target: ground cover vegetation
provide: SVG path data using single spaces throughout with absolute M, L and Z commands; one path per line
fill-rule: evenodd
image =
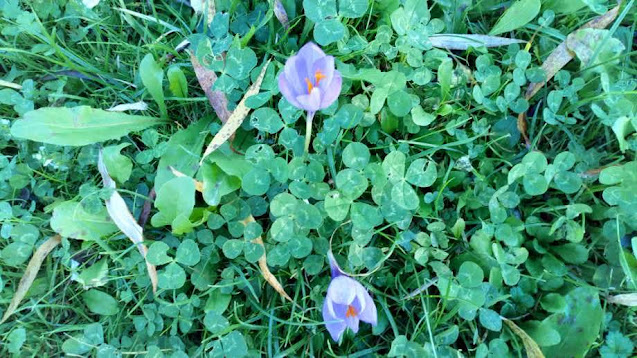
M 636 343 L 637 267 L 637 138 L 634 0 L 202 0 L 0 0 L 0 324 L 1 356 L 184 357 L 330 356 L 449 357 L 631 357 Z

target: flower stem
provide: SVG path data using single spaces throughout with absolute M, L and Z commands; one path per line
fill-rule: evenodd
M 304 146 L 305 152 L 303 152 L 307 155 L 309 154 L 309 150 L 311 139 L 312 127 L 312 123 L 314 115 L 314 112 L 308 112 L 310 111 L 307 112 L 306 125 L 305 146 L 305 148 Z

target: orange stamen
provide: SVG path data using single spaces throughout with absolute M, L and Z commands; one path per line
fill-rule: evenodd
M 346 312 L 346 318 L 353 317 L 357 316 L 357 314 L 356 310 L 352 305 L 348 305 L 348 308 Z
M 309 95 L 310 94 L 314 86 L 312 85 L 311 81 L 307 78 L 305 78 L 305 81 L 307 85 L 307 90 Z
M 316 78 L 315 86 L 319 86 L 318 85 L 320 81 L 320 80 L 326 78 L 326 77 L 321 71 L 317 69 L 315 72 L 315 80 Z

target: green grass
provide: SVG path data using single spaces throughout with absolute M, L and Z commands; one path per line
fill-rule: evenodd
M 215 207 L 197 192 L 192 223 L 207 215 L 223 215 L 224 224 L 216 228 L 209 219 L 186 235 L 171 234 L 171 227 L 144 226 L 148 246 L 157 241 L 168 243 L 171 258 L 185 239 L 195 240 L 203 260 L 199 266 L 182 265 L 188 277 L 183 287 L 152 292 L 143 260 L 127 237 L 118 231 L 93 242 L 67 238 L 45 261 L 36 280 L 14 315 L 0 327 L 2 356 L 120 356 L 208 356 L 214 350 L 233 357 L 231 344 L 244 341 L 251 356 L 437 356 L 527 356 L 522 340 L 506 326 L 491 331 L 479 314 L 468 320 L 472 309 L 507 317 L 528 332 L 550 358 L 552 332 L 540 331 L 540 321 L 566 312 L 541 299 L 552 293 L 571 305 L 600 313 L 600 319 L 577 317 L 580 323 L 598 327 L 582 356 L 629 357 L 636 337 L 634 308 L 608 303 L 607 296 L 636 293 L 631 278 L 636 276 L 634 209 L 635 173 L 626 173 L 614 182 L 601 180 L 597 169 L 616 166 L 628 168 L 637 147 L 634 129 L 624 132 L 628 148 L 622 151 L 612 126 L 591 109 L 593 103 L 606 111 L 630 109 L 635 116 L 634 10 L 632 0 L 611 25 L 609 34 L 626 48 L 617 54 L 600 53 L 601 62 L 585 67 L 576 59 L 564 68 L 572 78 L 581 77 L 581 87 L 553 79 L 529 103 L 527 118 L 531 148 L 526 148 L 515 127 L 515 112 L 477 102 L 471 92 L 486 74 L 477 68 L 477 58 L 487 50 L 450 51 L 431 49 L 424 51 L 424 66 L 433 79 L 422 86 L 409 81 L 404 90 L 437 119 L 428 126 L 416 126 L 411 119 L 397 118 L 386 104 L 367 127 L 339 128 L 324 152 L 317 147 L 318 139 L 331 136 L 328 125 L 336 107 L 316 115 L 313 161 L 325 175 L 318 181 L 334 191 L 337 174 L 343 170 L 343 149 L 351 142 L 363 142 L 379 165 L 390 151 L 403 151 L 409 163 L 418 158 L 430 159 L 437 167 L 437 180 L 430 188 L 417 188 L 419 203 L 410 225 L 387 220 L 373 228 L 373 238 L 360 246 L 348 223 L 331 220 L 321 208 L 322 226 L 303 233 L 312 240 L 312 254 L 324 258 L 333 234 L 332 249 L 344 268 L 370 289 L 380 316 L 376 329 L 363 322 L 357 335 L 347 332 L 340 345 L 329 339 L 320 311 L 330 279 L 326 259 L 317 270 L 309 270 L 304 257 L 268 265 L 295 303 L 286 301 L 264 281 L 256 260 L 228 257 L 224 239 L 234 239 L 238 217 L 229 219 L 224 210 L 241 210 L 244 203 L 267 206 L 280 191 L 290 191 L 292 179 L 270 185 L 267 195 L 248 195 L 238 188 Z M 139 77 L 141 59 L 150 52 L 163 69 L 178 65 L 188 80 L 189 98 L 174 97 L 163 82 L 169 123 L 101 145 L 131 143 L 123 152 L 134 163 L 130 179 L 117 187 L 136 218 L 154 185 L 160 158 L 173 148 L 167 143 L 175 133 L 206 117 L 213 120 L 206 133 L 218 131 L 219 123 L 194 74 L 188 55 L 173 50 L 184 38 L 201 32 L 199 15 L 181 1 L 104 1 L 92 12 L 83 9 L 80 1 L 21 1 L 19 10 L 33 15 L 18 35 L 10 33 L 16 22 L 0 4 L 0 79 L 23 87 L 20 98 L 36 108 L 84 105 L 102 109 L 143 100 L 150 105 L 144 114 L 160 118 L 160 111 Z M 10 208 L 1 215 L 0 307 L 7 308 L 34 247 L 55 233 L 49 224 L 56 206 L 67 200 L 80 201 L 87 211 L 100 209 L 106 196 L 95 164 L 100 144 L 67 148 L 12 137 L 8 127 L 23 114 L 0 82 L 0 116 L 8 122 L 1 125 L 0 200 Z M 259 67 L 266 57 L 273 59 L 272 76 L 263 86 L 273 86 L 286 58 L 316 35 L 300 1 L 287 1 L 291 27 L 286 32 L 272 15 L 261 23 L 266 35 L 230 32 L 244 47 L 254 50 Z M 370 53 L 360 49 L 345 54 L 335 43 L 323 48 L 346 65 L 338 68 L 347 75 L 340 102 L 359 105 L 381 85 L 365 78 L 355 79 L 360 68 L 412 71 L 408 54 Z M 572 152 L 575 164 L 566 170 L 583 180 L 573 193 L 553 187 L 541 195 L 529 195 L 521 178 L 512 184 L 506 176 L 532 151 L 541 151 L 551 165 L 560 153 Z M 431 16 L 447 26 L 443 32 L 487 33 L 510 2 L 476 1 L 463 12 L 457 4 L 469 1 L 429 1 Z M 539 67 L 556 45 L 596 14 L 585 6 L 574 12 L 556 15 L 550 26 L 539 26 L 537 19 L 513 31 L 513 37 L 531 41 L 531 67 Z M 71 278 L 103 258 L 109 265 L 100 290 L 117 299 L 116 314 L 97 315 L 85 301 L 85 289 Z M 387 0 L 374 3 L 360 19 L 341 18 L 350 32 L 373 42 L 380 25 L 391 26 L 390 14 L 400 2 Z M 242 154 L 253 144 L 266 143 L 287 163 L 301 155 L 280 143 L 281 133 L 257 133 L 247 118 L 232 144 Z M 514 83 L 515 56 L 522 47 L 489 49 L 501 80 L 489 97 L 505 96 L 507 84 Z M 267 235 L 275 218 L 266 209 L 255 218 L 263 230 L 269 260 L 276 260 L 287 249 Z M 567 94 L 556 112 L 576 119 L 576 123 L 546 123 L 550 91 L 560 89 Z M 231 23 L 237 21 L 265 1 L 218 1 L 218 10 L 229 10 Z M 455 82 L 444 101 L 438 73 L 441 57 L 453 60 Z M 389 203 L 378 204 L 370 173 L 370 185 L 359 201 L 388 211 Z M 238 80 L 229 95 L 231 110 L 252 80 Z M 28 242 L 28 253 L 21 262 L 13 263 L 13 242 Z M 599 306 L 569 294 L 589 287 L 600 300 Z M 603 191 L 623 185 L 623 203 L 610 203 Z M 459 275 L 468 262 L 476 264 L 467 273 L 481 275 L 476 286 Z M 228 322 L 218 331 L 209 328 L 211 310 Z M 566 219 L 574 204 L 588 205 L 592 212 Z M 522 278 L 512 285 L 501 279 L 509 267 Z M 278 90 L 272 90 L 273 97 L 263 105 L 280 111 Z M 283 121 L 302 135 L 305 124 L 303 115 L 298 121 Z M 616 87 L 604 92 L 599 73 L 607 75 Z M 568 260 L 568 253 L 587 250 L 584 261 Z M 16 235 L 19 230 L 33 230 L 38 233 L 36 240 Z M 494 192 L 508 185 L 507 197 L 496 198 Z M 199 56 L 209 56 L 204 45 L 193 47 Z M 572 243 L 580 246 L 566 246 L 567 254 L 559 255 L 557 247 Z M 494 220 L 497 207 L 504 210 L 504 220 Z M 571 239 L 577 229 L 583 229 L 581 240 Z M 428 261 L 424 262 L 417 248 L 427 251 Z M 322 208 L 322 199 L 308 199 Z M 472 73 L 464 77 L 460 65 Z M 297 4 L 293 16 L 289 4 Z M 471 169 L 461 168 L 466 159 Z

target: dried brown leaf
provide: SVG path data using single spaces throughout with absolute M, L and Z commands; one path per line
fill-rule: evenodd
M 216 81 L 217 77 L 214 71 L 206 68 L 202 65 L 192 51 L 189 51 L 191 62 L 197 78 L 206 96 L 220 120 L 224 123 L 229 119 L 230 113 L 227 108 L 228 106 L 228 101 L 225 94 L 220 91 L 213 91 L 212 87 Z
M 265 247 L 261 235 L 255 239 L 251 242 L 261 245 L 264 249 L 264 253 L 258 261 L 259 265 L 262 275 L 267 282 L 283 297 L 291 302 L 294 302 L 289 295 L 285 291 L 282 286 L 274 275 L 270 271 L 267 265 L 267 259 L 265 251 Z M 250 215 L 241 222 L 246 226 L 250 223 L 255 221 L 252 215 Z
M 528 358 L 543 358 L 545 357 L 537 343 L 523 330 L 510 320 L 503 317 L 502 319 L 516 335 L 522 339 Z
M 287 13 L 283 5 L 280 0 L 275 0 L 274 5 L 274 12 L 275 16 L 286 30 L 289 29 L 289 21 Z
M 103 160 L 102 150 L 100 148 L 98 159 L 98 169 L 102 177 L 104 187 L 112 189 L 112 194 L 110 198 L 105 200 L 105 204 L 109 215 L 115 224 L 133 243 L 139 250 L 141 255 L 146 259 L 146 254 L 148 250 L 144 243 L 143 228 L 137 222 L 131 213 L 122 197 L 116 190 L 116 185 L 114 181 L 109 175 L 105 164 Z M 153 292 L 157 291 L 158 278 L 155 266 L 146 261 L 147 270 L 151 281 Z
M 213 138 L 206 149 L 199 164 L 201 165 L 206 157 L 221 146 L 225 142 L 232 137 L 250 111 L 250 109 L 245 105 L 246 99 L 254 95 L 258 94 L 264 77 L 270 61 L 269 59 L 263 66 L 257 79 L 248 89 L 236 108 L 232 113 L 227 121 Z
M 15 311 L 34 281 L 41 266 L 44 260 L 47 256 L 61 241 L 61 235 L 55 235 L 43 243 L 35 252 L 30 260 L 22 277 L 18 285 L 18 287 L 11 301 L 0 322 L 0 324 L 6 321 Z
M 518 115 L 517 122 L 517 128 L 523 137 L 525 141 L 527 148 L 530 148 L 531 144 L 530 140 L 527 134 L 527 127 L 526 116 L 524 112 L 523 112 Z
M 542 65 L 542 68 L 546 75 L 546 80 L 543 82 L 530 83 L 525 94 L 527 100 L 531 98 L 560 70 L 569 62 L 574 58 L 574 54 L 568 49 L 566 41 L 564 41 L 552 52 Z M 618 4 L 618 6 L 610 10 L 605 14 L 595 18 L 573 32 L 589 28 L 601 29 L 606 27 L 615 20 L 618 14 L 620 7 Z
M 637 305 L 637 293 L 631 293 L 629 294 L 621 294 L 613 296 L 609 296 L 606 300 L 610 303 L 622 305 L 632 307 L 636 307 Z

